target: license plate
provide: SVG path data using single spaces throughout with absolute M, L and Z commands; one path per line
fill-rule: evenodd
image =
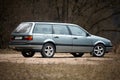
M 21 37 L 15 37 L 15 40 L 21 40 L 23 38 Z

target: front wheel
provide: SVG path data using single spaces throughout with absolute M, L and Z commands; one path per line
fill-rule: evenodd
M 70 53 L 75 57 L 82 57 L 84 54 L 85 53 Z
M 42 54 L 42 57 L 46 58 L 50 58 L 54 56 L 55 50 L 55 48 L 53 44 L 49 43 L 48 43 L 44 45 L 42 49 L 41 56 Z
M 105 49 L 104 45 L 100 44 L 99 44 L 95 46 L 92 52 L 92 56 L 97 57 L 103 57 L 105 53 Z
M 23 51 L 21 52 L 24 57 L 33 57 L 35 53 L 36 52 L 30 51 Z

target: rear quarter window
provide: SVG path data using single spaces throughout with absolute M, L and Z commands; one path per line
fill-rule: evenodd
M 30 31 L 32 27 L 32 23 L 22 23 L 12 32 L 15 33 L 26 33 L 30 32 Z
M 33 33 L 46 34 L 52 34 L 52 25 L 46 24 L 35 24 L 33 31 Z

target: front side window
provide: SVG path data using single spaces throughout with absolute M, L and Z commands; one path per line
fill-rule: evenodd
M 82 29 L 76 26 L 69 26 L 69 27 L 71 31 L 72 35 L 83 36 L 87 35 L 86 34 Z
M 67 26 L 63 25 L 53 25 L 53 29 L 55 34 L 57 34 L 68 35 L 69 33 Z
M 52 25 L 47 24 L 49 25 L 45 24 L 35 24 L 35 26 L 33 30 L 33 34 L 34 33 L 47 34 L 52 34 Z
M 27 33 L 31 30 L 32 26 L 32 23 L 22 23 L 12 32 L 17 33 Z

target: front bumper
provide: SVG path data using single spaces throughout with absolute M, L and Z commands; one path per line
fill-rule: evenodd
M 112 51 L 112 46 L 108 46 L 110 47 L 106 47 L 106 51 L 107 53 Z

